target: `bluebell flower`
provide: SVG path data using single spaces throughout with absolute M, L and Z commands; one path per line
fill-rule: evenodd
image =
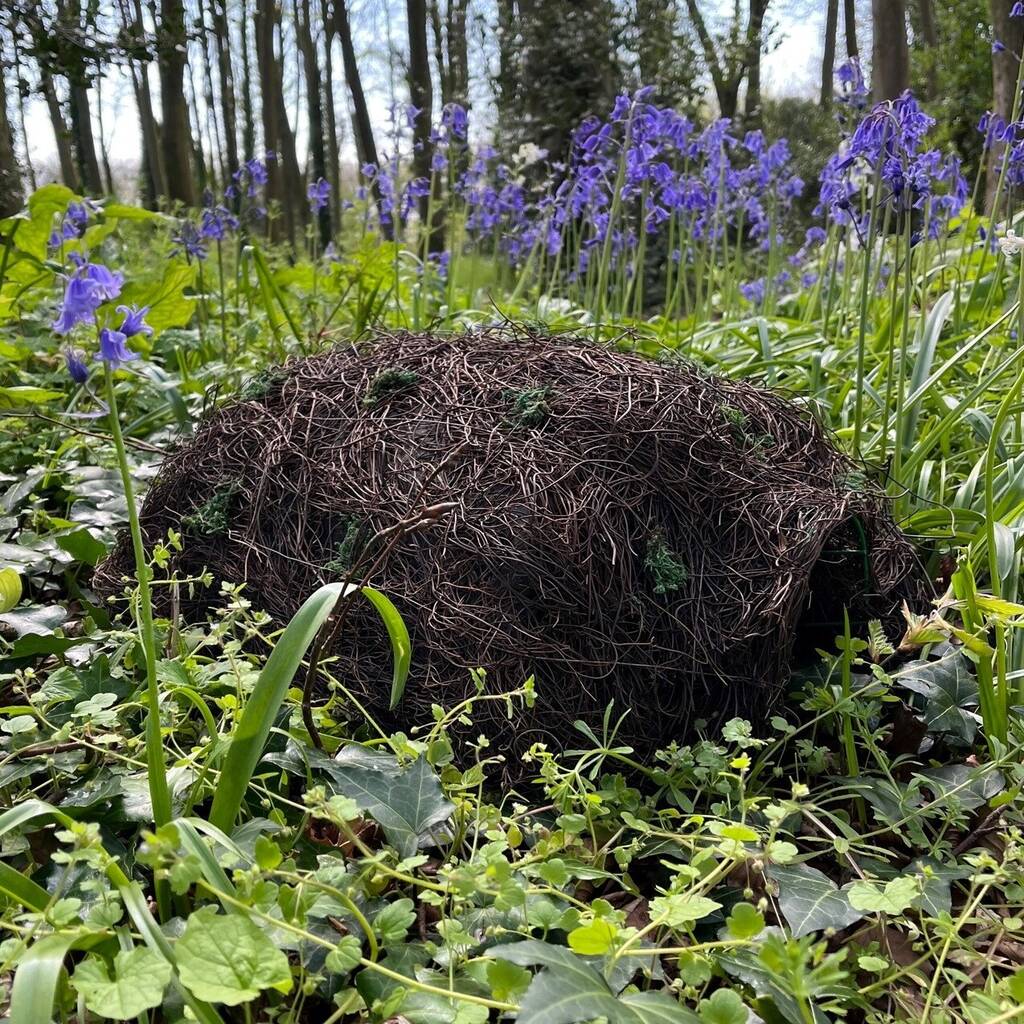
M 1006 49 L 1005 45 L 999 39 L 994 39 L 991 46 L 991 51 L 994 55 L 1005 51 Z
M 840 64 L 835 74 L 839 87 L 837 91 L 837 100 L 843 104 L 858 109 L 862 108 L 866 105 L 868 96 L 868 89 L 858 57 L 851 57 Z
M 80 351 L 70 347 L 64 349 L 64 356 L 67 369 L 70 376 L 75 383 L 79 385 L 83 385 L 88 382 L 89 374 L 89 367 L 84 361 L 83 355 Z
M 112 301 L 119 296 L 124 280 L 124 275 L 118 272 L 112 272 L 105 266 L 101 264 L 89 263 L 84 268 L 85 275 L 92 284 L 101 301 Z
M 310 184 L 307 189 L 307 197 L 309 201 L 310 208 L 312 212 L 317 212 L 323 209 L 327 206 L 331 190 L 330 182 L 321 177 L 317 181 Z
M 447 103 L 442 112 L 442 123 L 452 138 L 459 141 L 465 141 L 468 133 L 468 115 L 464 107 L 456 103 Z
M 763 278 L 740 284 L 739 289 L 742 296 L 749 302 L 754 305 L 759 305 L 763 303 L 766 295 L 766 286 Z
M 68 278 L 58 318 L 52 325 L 54 331 L 59 334 L 68 334 L 78 323 L 91 323 L 95 321 L 95 313 L 102 301 L 96 291 L 94 284 L 86 277 L 77 273 Z
M 190 264 L 194 258 L 201 261 L 207 259 L 207 252 L 199 229 L 190 221 L 186 220 L 181 222 L 178 233 L 171 238 L 175 245 L 172 254 L 183 253 Z
M 1013 5 L 1010 12 L 1010 17 L 1017 18 L 1024 18 L 1024 0 L 1018 0 Z
M 104 362 L 112 369 L 116 369 L 121 365 L 139 357 L 127 347 L 125 333 L 107 328 L 101 328 L 99 340 L 100 350 L 96 358 Z
M 119 305 L 116 310 L 123 315 L 123 321 L 118 331 L 126 337 L 130 337 L 140 334 L 152 335 L 153 329 L 145 322 L 144 318 L 149 311 L 149 306 L 138 307 L 134 306 Z
M 222 240 L 231 232 L 237 229 L 239 224 L 238 219 L 232 212 L 222 205 L 210 205 L 202 210 L 199 234 L 202 238 L 218 241 Z

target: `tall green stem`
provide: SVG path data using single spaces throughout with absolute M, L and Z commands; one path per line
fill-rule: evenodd
M 112 371 L 109 364 L 105 364 L 105 390 L 109 413 L 108 417 L 126 501 L 135 563 L 138 592 L 138 628 L 145 661 L 147 695 L 146 754 L 148 780 L 154 821 L 158 827 L 171 821 L 172 809 L 161 735 L 156 643 L 154 632 L 150 580 L 151 572 L 147 561 L 135 498 L 132 477 L 120 424 Z

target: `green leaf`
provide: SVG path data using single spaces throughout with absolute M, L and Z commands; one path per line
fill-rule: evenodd
M 383 945 L 393 945 L 404 940 L 410 927 L 416 919 L 415 905 L 410 898 L 401 898 L 387 905 L 378 913 L 373 922 L 374 928 L 380 936 Z
M 18 959 L 10 1003 L 10 1019 L 18 1024 L 50 1024 L 53 1017 L 53 1005 L 65 958 L 81 934 L 73 932 L 47 935 L 35 942 Z
M 532 979 L 530 973 L 524 968 L 505 960 L 498 959 L 488 962 L 486 974 L 493 998 L 500 1001 L 511 1001 L 518 1002 L 522 995 L 527 989 Z
M 91 1011 L 104 1018 L 122 1020 L 137 1016 L 145 1010 L 159 1005 L 172 974 L 171 965 L 157 953 L 144 946 L 116 953 L 111 977 L 107 962 L 93 955 L 80 963 L 72 976 L 72 984 L 83 997 L 86 1005 Z
M 976 708 L 979 701 L 977 681 L 971 671 L 968 659 L 959 653 L 934 661 L 918 661 L 910 663 L 893 676 L 894 683 L 928 698 L 924 717 L 930 732 L 949 733 L 969 743 L 973 740 L 977 727 L 971 709 Z
M 365 585 L 361 591 L 375 607 L 384 623 L 392 645 L 393 659 L 393 677 L 389 708 L 394 709 L 401 700 L 409 672 L 411 660 L 411 640 L 404 621 L 394 604 L 383 593 Z
M 267 934 L 249 918 L 241 914 L 222 915 L 210 908 L 205 908 L 189 916 L 184 932 L 174 948 L 181 982 L 199 999 L 232 1006 L 253 1000 L 264 990 L 271 989 L 286 993 L 292 988 L 292 978 L 287 956 L 273 944 Z
M 195 310 L 196 300 L 185 295 L 185 290 L 193 285 L 196 275 L 195 267 L 180 259 L 170 259 L 158 279 L 143 281 L 137 279 L 126 284 L 117 300 L 118 304 L 124 304 L 150 307 L 145 320 L 153 329 L 154 337 L 158 337 L 165 330 L 172 327 L 183 327 L 189 323 Z
M 584 955 L 603 955 L 609 951 L 617 933 L 617 929 L 604 919 L 596 919 L 588 925 L 577 928 L 571 931 L 568 936 L 569 946 L 577 953 Z
M 107 553 L 106 546 L 100 541 L 96 539 L 88 529 L 82 528 L 70 533 L 57 537 L 56 542 L 61 549 L 68 552 L 75 560 L 94 567 Z
M 0 409 L 19 409 L 29 405 L 38 405 L 64 398 L 64 392 L 30 385 L 16 385 L 12 386 L 0 387 Z
M 353 585 L 337 582 L 322 586 L 303 603 L 279 638 L 256 682 L 230 744 L 209 817 L 210 823 L 230 834 L 253 773 L 262 755 L 273 724 L 290 685 L 310 645 L 342 597 L 356 589 Z M 408 784 L 420 783 L 429 788 L 425 781 L 417 777 Z M 387 810 L 389 804 L 385 801 L 380 805 Z M 387 823 L 378 818 L 387 831 Z
M 867 912 L 899 915 L 909 908 L 920 894 L 920 886 L 916 876 L 901 876 L 888 881 L 882 889 L 873 882 L 865 880 L 856 881 L 849 887 L 848 896 L 850 904 L 853 908 Z
M 0 570 L 0 613 L 6 613 L 15 608 L 22 596 L 22 586 L 20 574 L 13 567 L 6 567 Z
M 495 957 L 523 966 L 541 965 L 546 968 L 535 977 L 521 1003 L 517 1024 L 572 1024 L 605 1016 L 611 1024 L 690 1024 L 698 1019 L 669 996 L 654 992 L 639 993 L 617 998 L 601 975 L 592 967 L 568 949 L 536 940 L 525 941 L 494 947 L 491 951 Z
M 701 920 L 721 908 L 721 904 L 700 895 L 678 894 L 654 898 L 650 903 L 650 915 L 652 919 L 662 919 L 669 927 L 680 928 Z
M 351 589 L 340 583 L 333 583 L 320 588 L 304 602 L 279 638 L 259 677 L 231 741 L 209 817 L 211 823 L 228 834 L 232 829 L 253 773 L 262 754 L 275 719 L 292 680 L 309 646 L 333 610 L 340 596 Z
M 701 1000 L 698 1006 L 698 1015 L 702 1024 L 746 1024 L 749 1018 L 749 1012 L 741 997 L 731 989 L 717 989 L 710 998 Z
M 449 818 L 455 806 L 445 799 L 437 775 L 422 756 L 407 768 L 401 770 L 394 759 L 386 757 L 374 759 L 378 767 L 368 769 L 357 748 L 347 747 L 326 767 L 336 788 L 352 800 L 382 826 L 389 841 L 403 858 L 415 854 L 420 838 Z
M 768 876 L 777 883 L 779 888 L 779 906 L 795 938 L 812 932 L 829 929 L 837 931 L 861 919 L 864 913 L 852 907 L 845 892 L 839 888 L 819 870 L 807 866 L 794 864 L 788 866 L 774 865 L 767 869 Z
M 39 260 L 45 260 L 47 256 L 47 243 L 54 226 L 56 216 L 64 213 L 69 203 L 77 197 L 72 190 L 63 185 L 53 183 L 43 186 L 35 191 L 28 199 L 29 220 L 21 224 L 16 236 L 16 247 Z
M 325 960 L 325 967 L 330 973 L 347 974 L 359 964 L 362 954 L 361 944 L 356 937 L 349 935 L 341 938 L 335 949 L 328 954 Z
M 751 903 L 741 902 L 734 906 L 726 922 L 729 933 L 732 937 L 739 939 L 748 939 L 758 934 L 765 928 L 765 921 L 763 916 Z

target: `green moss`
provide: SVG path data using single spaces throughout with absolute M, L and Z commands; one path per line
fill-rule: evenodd
M 660 531 L 650 535 L 644 560 L 644 567 L 653 580 L 655 594 L 662 595 L 676 592 L 684 586 L 689 578 L 689 571 L 686 565 L 677 554 L 670 549 Z
M 233 498 L 240 492 L 240 485 L 235 481 L 231 481 L 218 487 L 212 496 L 194 512 L 183 517 L 181 522 L 184 530 L 194 535 L 211 536 L 219 536 L 227 532 L 230 520 L 230 509 Z
M 335 545 L 335 556 L 323 566 L 327 572 L 334 576 L 346 576 L 355 564 L 359 553 L 357 549 L 362 527 L 362 523 L 353 516 L 347 523 L 343 539 Z
M 546 386 L 540 386 L 518 392 L 506 391 L 506 397 L 512 401 L 512 410 L 510 420 L 528 427 L 539 427 L 552 415 L 548 401 L 552 391 Z
M 372 406 L 392 395 L 412 387 L 417 383 L 419 378 L 416 371 L 397 367 L 393 367 L 381 371 L 375 376 L 362 400 L 363 404 L 367 406 Z
M 745 452 L 758 459 L 762 459 L 766 452 L 775 446 L 775 439 L 770 435 L 756 432 L 750 429 L 748 417 L 743 411 L 728 404 L 723 404 L 722 409 L 723 415 L 735 439 Z
M 277 367 L 270 367 L 260 371 L 245 381 L 240 389 L 239 396 L 240 401 L 251 401 L 260 399 L 266 396 L 277 381 L 284 375 L 282 370 Z

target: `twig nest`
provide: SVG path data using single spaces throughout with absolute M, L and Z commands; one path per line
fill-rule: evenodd
M 903 599 L 920 600 L 927 586 L 911 546 L 896 527 L 885 504 L 802 408 L 769 390 L 712 376 L 681 360 L 657 362 L 575 338 L 504 329 L 445 335 L 399 333 L 292 362 L 211 416 L 194 437 L 170 453 L 146 499 L 141 521 L 150 545 L 172 528 L 184 533 L 184 549 L 170 567 L 182 575 L 209 569 L 216 579 L 245 584 L 247 597 L 283 625 L 318 584 L 345 576 L 372 555 L 370 538 L 424 506 L 454 501 L 452 512 L 402 538 L 370 582 L 396 602 L 413 636 L 413 668 L 400 708 L 389 713 L 390 661 L 387 638 L 372 609 L 353 604 L 335 646 L 330 671 L 387 728 L 430 723 L 432 704 L 451 706 L 476 691 L 471 669 L 486 669 L 486 693 L 505 692 L 535 675 L 539 700 L 510 720 L 504 702 L 480 702 L 469 738 L 483 732 L 511 759 L 538 740 L 553 748 L 577 745 L 576 720 L 599 732 L 607 704 L 627 714 L 617 738 L 641 752 L 691 736 L 695 722 L 736 716 L 761 722 L 784 684 L 795 644 L 832 643 L 847 605 L 855 622 L 895 619 Z M 124 538 L 96 576 L 99 588 L 118 592 L 132 562 Z M 186 615 L 202 616 L 217 599 L 217 588 L 181 597 Z

